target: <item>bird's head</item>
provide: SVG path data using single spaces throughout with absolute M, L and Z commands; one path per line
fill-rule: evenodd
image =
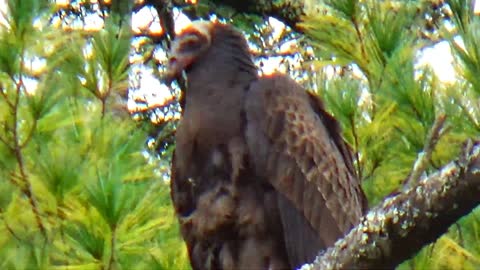
M 191 65 L 208 50 L 211 44 L 212 34 L 214 24 L 207 21 L 195 21 L 176 36 L 171 45 L 171 49 L 169 55 L 169 61 L 167 67 L 166 81 L 169 83 L 179 76 L 184 70 L 188 70 Z

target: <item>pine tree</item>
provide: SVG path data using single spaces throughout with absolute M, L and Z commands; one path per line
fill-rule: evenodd
M 143 124 L 122 115 L 119 101 L 129 86 L 130 29 L 115 23 L 106 22 L 105 27 L 97 31 L 57 27 L 49 21 L 54 11 L 47 1 L 25 0 L 10 0 L 5 23 L 1 25 L 0 34 L 0 262 L 0 269 L 50 269 L 54 268 L 87 269 L 188 269 L 185 250 L 179 237 L 171 206 L 165 172 L 159 169 L 167 165 L 148 155 L 146 146 L 147 130 Z
M 311 40 L 318 58 L 314 63 L 318 72 L 314 79 L 321 95 L 332 113 L 342 122 L 346 137 L 356 151 L 356 164 L 371 206 L 376 205 L 382 198 L 405 184 L 410 185 L 425 177 L 456 156 L 466 138 L 475 138 L 478 133 L 478 91 L 480 85 L 479 16 L 474 14 L 473 2 L 460 0 L 444 1 L 366 1 L 342 0 L 315 6 L 317 12 L 312 12 L 301 25 Z M 436 242 L 424 248 L 416 257 L 402 265 L 399 269 L 477 269 L 480 265 L 480 249 L 478 233 L 478 209 L 461 220 Z M 459 77 L 457 81 L 445 83 L 428 67 L 418 65 L 417 60 L 422 51 L 441 42 L 449 42 Z M 425 11 L 436 12 L 437 18 L 428 17 Z M 435 29 L 428 28 L 427 22 L 438 24 Z M 341 72 L 330 72 L 332 63 Z

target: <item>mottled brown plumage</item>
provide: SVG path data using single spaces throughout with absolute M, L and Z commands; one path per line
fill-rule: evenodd
M 354 174 L 350 151 L 342 139 L 338 123 L 325 111 L 321 102 L 315 95 L 305 92 L 300 85 L 284 75 L 277 74 L 259 78 L 244 37 L 230 26 L 218 23 L 196 22 L 178 36 L 173 44 L 168 71 L 169 80 L 186 70 L 188 84 L 183 117 L 176 133 L 176 147 L 172 167 L 171 194 L 183 237 L 186 242 L 193 269 L 291 269 L 313 260 L 317 252 L 331 245 L 358 221 L 366 207 L 365 197 Z

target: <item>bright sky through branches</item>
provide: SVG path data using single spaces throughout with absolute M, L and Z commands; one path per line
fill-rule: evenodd
M 437 75 L 441 81 L 448 83 L 456 80 L 456 74 L 453 65 L 453 58 L 451 53 L 449 44 L 446 42 L 441 42 L 433 46 L 422 50 L 418 57 L 418 66 L 430 66 Z M 162 30 L 159 25 L 156 13 L 152 8 L 144 8 L 132 16 L 132 27 L 134 32 L 146 32 L 160 34 Z M 150 70 L 142 70 L 142 75 L 140 79 L 141 88 L 148 89 L 148 92 L 155 88 L 157 93 L 163 93 L 156 96 L 156 103 L 166 98 L 169 92 L 166 86 L 160 83 Z M 175 31 L 178 32 L 189 24 L 190 20 L 184 15 L 175 10 L 174 14 L 176 23 L 175 26 Z M 275 57 L 263 62 L 262 72 L 266 73 L 273 73 L 279 66 L 279 58 Z M 87 18 L 90 25 L 88 26 L 90 30 L 100 29 L 103 25 L 101 18 Z M 5 15 L 7 12 L 6 0 L 0 0 L 0 24 L 6 24 Z M 279 29 L 285 26 L 276 20 L 269 20 L 273 27 Z M 476 0 L 474 4 L 476 14 L 480 13 L 480 1 Z M 57 5 L 62 6 L 66 5 L 71 1 L 67 0 L 56 0 Z M 191 0 L 192 4 L 197 1 Z
M 419 56 L 418 61 L 418 66 L 430 66 L 442 82 L 453 82 L 456 78 L 456 73 L 453 66 L 453 57 L 451 53 L 449 44 L 445 41 L 437 44 L 435 46 L 423 49 Z M 151 20 L 145 8 L 144 12 L 140 11 L 132 17 L 132 23 L 134 27 L 140 28 L 145 25 L 149 24 Z M 187 16 L 177 12 L 175 12 L 176 29 L 175 30 L 177 33 L 188 25 L 190 21 Z M 264 62 L 263 70 L 266 74 L 274 72 L 279 65 L 279 58 L 275 58 L 268 61 Z M 281 28 L 285 26 L 282 23 L 276 20 L 270 20 L 270 22 L 274 28 Z M 475 0 L 474 7 L 475 13 L 480 13 L 480 0 Z

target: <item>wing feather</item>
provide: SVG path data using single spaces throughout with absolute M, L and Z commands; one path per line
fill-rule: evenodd
M 247 128 L 246 135 L 250 153 L 258 174 L 271 183 L 288 201 L 279 203 L 287 245 L 293 245 L 293 250 L 300 250 L 304 253 L 310 254 L 331 245 L 357 222 L 365 210 L 366 200 L 354 172 L 349 148 L 341 138 L 339 126 L 333 117 L 326 113 L 320 100 L 304 91 L 300 85 L 284 75 L 274 75 L 263 78 L 252 84 L 247 95 L 245 110 L 247 118 Z M 301 226 L 299 221 L 292 219 L 293 215 L 285 212 L 298 211 L 307 222 Z M 288 247 L 291 262 L 301 262 L 305 254 L 291 254 L 292 247 Z M 290 239 L 292 234 L 301 235 L 302 231 L 313 231 L 296 240 Z M 312 237 L 317 237 L 318 241 L 311 241 Z M 289 207 L 289 202 L 293 208 Z

